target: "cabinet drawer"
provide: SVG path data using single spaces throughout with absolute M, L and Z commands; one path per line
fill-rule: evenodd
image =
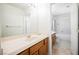
M 31 47 L 30 48 L 30 53 L 31 55 L 40 49 L 40 47 L 44 46 L 43 45 L 43 41 L 40 42 L 35 45 Z
M 27 49 L 18 54 L 19 55 L 29 55 L 29 49 Z

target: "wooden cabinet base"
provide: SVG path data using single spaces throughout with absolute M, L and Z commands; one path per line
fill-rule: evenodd
M 48 55 L 48 37 L 46 38 L 40 42 L 39 42 L 31 47 L 16 55 Z M 52 45 L 53 47 L 56 43 L 56 35 L 54 34 L 52 34 Z
M 16 55 L 47 55 L 48 53 L 48 38 L 45 38 L 45 39 L 38 43 L 27 49 Z

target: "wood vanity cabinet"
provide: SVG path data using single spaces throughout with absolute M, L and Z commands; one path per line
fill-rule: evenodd
M 47 37 L 44 41 L 44 45 L 39 49 L 39 55 L 47 55 L 48 53 L 48 39 Z
M 55 33 L 53 34 L 52 34 L 51 38 L 52 36 L 52 45 L 54 46 L 56 43 L 56 33 Z
M 16 55 L 29 55 L 30 48 L 29 50 L 29 48 L 25 50 L 18 54 Z
M 30 48 L 30 55 L 32 55 L 36 53 L 36 51 L 40 51 L 38 50 L 43 46 L 43 42 L 44 40 L 40 42 L 31 47 Z
M 45 38 L 45 39 L 41 41 L 29 48 L 25 50 L 18 54 L 16 55 L 47 55 L 48 53 L 48 38 Z
M 48 54 L 48 38 L 46 38 L 42 41 L 33 46 L 30 48 L 30 55 L 47 55 Z M 37 53 L 39 53 L 37 54 Z M 37 52 L 38 51 L 38 52 Z

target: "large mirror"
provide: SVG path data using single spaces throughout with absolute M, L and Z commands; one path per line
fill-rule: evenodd
M 0 37 L 14 36 L 15 35 L 27 34 L 28 31 L 29 33 L 29 21 L 28 21 L 31 16 L 31 12 L 33 7 L 32 4 L 28 3 L 30 4 L 18 3 L 8 3 L 4 4 L 6 3 L 2 4 L 4 3 L 0 4 Z M 28 30 L 27 28 L 28 26 Z
M 24 33 L 24 35 L 33 33 L 37 34 L 42 33 L 49 33 L 50 29 L 50 7 L 49 9 L 50 4 L 38 3 L 40 4 L 36 3 L 3 3 L 1 4 L 0 5 L 0 37 L 6 37 L 10 36 L 23 35 Z

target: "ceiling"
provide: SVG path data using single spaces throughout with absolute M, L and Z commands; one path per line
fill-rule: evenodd
M 52 3 L 52 14 L 54 15 L 58 15 L 66 13 L 69 13 L 71 8 L 71 4 L 69 3 Z M 30 7 L 29 6 L 33 7 L 34 5 L 31 3 L 7 3 L 10 5 L 20 8 L 24 10 L 26 10 Z M 79 4 L 78 3 L 78 5 L 79 5 Z
M 70 12 L 71 4 L 67 3 L 55 3 L 57 4 L 53 4 L 52 7 L 52 14 L 54 15 L 58 15 L 66 13 L 69 13 Z
M 8 4 L 16 7 L 22 9 L 26 10 L 27 9 L 32 5 L 29 3 L 25 4 L 27 3 L 8 3 Z

